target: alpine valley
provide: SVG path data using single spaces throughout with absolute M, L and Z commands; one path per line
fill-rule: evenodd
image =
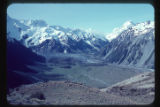
M 87 30 L 66 28 L 61 26 L 55 25 L 51 26 L 42 20 L 17 20 L 7 15 L 7 93 L 8 91 L 7 100 L 12 104 L 36 105 L 43 104 L 68 104 L 80 104 L 82 105 L 91 104 L 150 104 L 154 99 L 154 54 L 155 48 L 154 22 L 150 21 L 139 23 L 134 23 L 131 21 L 127 21 L 120 27 L 115 28 L 110 34 L 101 34 Z M 146 91 L 142 96 L 142 90 Z M 128 92 L 130 96 L 128 98 L 127 94 Z M 59 97 L 56 93 L 60 93 Z M 139 98 L 135 100 L 136 96 Z M 132 87 L 135 85 L 136 83 L 136 87 Z M 123 90 L 123 96 L 121 94 Z M 122 89 L 124 86 L 125 90 Z

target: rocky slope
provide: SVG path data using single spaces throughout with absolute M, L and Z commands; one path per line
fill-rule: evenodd
M 114 38 L 110 38 L 111 42 L 106 45 L 106 46 L 101 53 L 101 55 L 104 59 L 106 62 L 111 63 L 117 64 L 134 66 L 138 67 L 149 68 L 154 68 L 154 52 L 155 54 L 154 43 L 155 38 L 154 31 L 154 23 L 149 21 L 147 22 L 140 23 L 136 24 L 131 23 L 133 22 L 128 22 L 124 24 L 121 28 L 117 28 L 113 33 L 109 34 L 109 38 L 112 35 L 117 36 Z
M 154 72 L 144 72 L 146 73 L 142 73 L 136 76 L 130 78 L 118 83 L 106 88 L 100 90 L 107 93 L 110 93 L 116 95 L 125 97 L 129 97 L 131 100 L 137 102 L 139 104 L 149 104 L 153 103 L 154 99 L 155 91 L 155 85 L 154 87 L 155 83 Z
M 142 73 L 118 83 L 106 88 L 100 89 L 86 86 L 86 85 L 69 81 L 49 81 L 44 83 L 41 82 L 33 84 L 27 85 L 23 85 L 12 90 L 10 94 L 8 96 L 7 94 L 7 99 L 10 104 L 17 105 L 21 104 L 26 105 L 138 105 L 151 104 L 154 100 L 154 72 L 144 72 L 146 73 Z
M 7 97 L 9 103 L 15 105 L 23 104 L 24 105 L 110 105 L 115 104 L 135 104 L 137 103 L 133 101 L 128 98 L 123 97 L 110 94 L 110 93 L 101 92 L 99 89 L 93 88 L 88 87 L 81 84 L 71 82 L 63 81 L 56 82 L 54 81 L 48 81 L 50 82 L 43 83 L 39 83 L 28 85 L 22 86 L 14 89 Z

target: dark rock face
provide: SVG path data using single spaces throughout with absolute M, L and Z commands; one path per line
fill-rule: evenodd
M 66 45 L 62 44 L 59 40 L 51 39 L 53 40 L 46 40 L 40 44 L 35 46 L 30 46 L 31 49 L 37 53 L 42 55 L 45 56 L 50 55 L 48 54 L 60 53 L 64 53 L 66 51 L 68 53 L 81 53 L 86 54 L 91 53 L 95 53 L 99 52 L 100 49 L 107 43 L 109 42 L 104 41 L 100 39 L 99 39 L 92 43 L 97 49 L 96 49 L 87 43 L 86 42 L 86 41 L 82 39 L 78 41 L 71 39 L 73 38 L 68 37 L 67 43 Z M 99 50 L 97 50 L 98 48 Z
M 8 67 L 10 67 L 16 70 L 22 70 L 24 67 L 21 65 L 29 65 L 33 64 L 37 61 L 38 62 L 45 62 L 45 58 L 34 53 L 28 48 L 27 48 L 24 46 L 19 42 L 15 40 L 13 41 L 15 42 L 11 42 L 7 41 L 7 63 Z
M 45 62 L 45 58 L 34 53 L 28 48 L 24 47 L 26 46 L 21 45 L 21 43 L 15 40 L 11 41 L 7 41 L 7 87 L 9 88 L 13 88 L 18 86 L 22 84 L 26 84 L 35 82 L 35 80 L 29 76 L 28 76 L 23 75 L 23 73 L 32 74 L 36 73 L 36 71 L 31 69 L 26 66 L 29 65 L 34 65 L 36 61 L 37 62 L 43 62 L 41 63 Z

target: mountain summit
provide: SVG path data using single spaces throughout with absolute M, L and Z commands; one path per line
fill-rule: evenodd
M 143 23 L 138 23 L 136 24 L 131 21 L 127 21 L 120 27 L 118 27 L 114 29 L 113 30 L 112 32 L 106 35 L 106 40 L 107 38 L 110 42 L 111 41 L 116 38 L 118 37 L 116 36 L 118 36 L 124 31 L 128 29 L 132 29 L 132 31 L 133 31 L 135 36 L 144 34 L 148 32 L 152 29 L 154 28 L 154 22 L 150 21 L 142 22 Z
M 136 24 L 132 24 L 129 22 L 125 23 L 122 27 L 122 28 L 117 29 L 112 33 L 108 36 L 111 36 L 110 40 L 111 40 L 109 44 L 107 45 L 102 53 L 103 55 L 105 60 L 110 63 L 122 64 L 123 65 L 129 65 L 139 67 L 143 67 L 154 68 L 154 42 L 155 38 L 154 31 L 154 22 L 147 21 L 147 22 L 140 23 Z M 123 26 L 126 25 L 130 25 L 126 27 Z M 115 36 L 113 40 L 113 35 Z
M 21 41 L 21 43 L 27 47 L 32 48 L 35 52 L 43 55 L 55 52 L 62 53 L 67 53 L 86 52 L 93 53 L 99 51 L 103 45 L 107 43 L 107 40 L 101 39 L 98 35 L 91 32 L 87 32 L 79 29 L 74 29 L 64 28 L 60 26 L 50 26 L 43 21 L 41 20 L 20 20 L 20 21 L 13 19 L 8 16 L 7 17 L 7 30 L 8 36 L 15 38 L 17 40 Z

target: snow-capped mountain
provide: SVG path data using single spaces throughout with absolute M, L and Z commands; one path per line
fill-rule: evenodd
M 120 27 L 114 28 L 112 32 L 106 35 L 106 39 L 110 41 L 111 41 L 116 38 L 117 38 L 118 35 L 119 37 L 120 33 L 121 33 L 125 30 L 129 29 L 129 28 L 134 30 L 134 34 L 135 36 L 140 35 L 147 33 L 149 29 L 153 29 L 154 26 L 154 22 L 148 21 L 141 23 L 136 24 L 131 21 L 127 21 Z
M 112 32 L 106 35 L 106 39 L 110 41 L 116 38 L 119 34 L 125 30 L 126 30 L 130 27 L 134 26 L 135 24 L 131 21 L 127 21 L 120 27 L 114 28 Z
M 42 55 L 46 56 L 51 54 L 52 55 L 56 53 L 64 53 L 87 54 L 92 53 L 90 54 L 97 53 L 96 54 L 100 53 L 100 55 L 106 62 L 110 63 L 114 63 L 118 64 L 135 66 L 140 67 L 154 68 L 154 38 L 155 40 L 154 31 L 154 22 L 148 21 L 142 23 L 138 23 L 136 24 L 130 21 L 125 22 L 121 27 L 117 28 L 114 29 L 112 33 L 111 33 L 106 36 L 106 40 L 103 39 L 101 35 L 83 30 L 79 29 L 74 29 L 66 28 L 59 26 L 52 26 L 48 25 L 45 21 L 41 20 L 19 20 L 13 19 L 8 16 L 7 17 L 7 38 L 13 38 L 21 42 L 25 46 L 30 48 L 35 52 Z
M 107 40 L 101 39 L 99 35 L 89 32 L 84 31 L 79 29 L 74 29 L 64 28 L 60 26 L 50 26 L 43 21 L 41 20 L 19 20 L 13 19 L 8 16 L 7 17 L 7 30 L 8 36 L 9 36 L 16 39 L 17 40 L 21 41 L 25 46 L 31 48 L 38 53 L 43 54 L 43 55 L 46 54 L 56 52 L 65 53 L 84 52 L 95 52 L 99 51 L 104 44 L 106 44 Z
M 19 22 L 18 20 L 14 19 L 13 19 L 7 15 L 7 38 L 13 38 L 19 41 L 22 37 L 21 38 L 21 34 L 22 30 L 25 31 L 29 29 L 29 27 L 25 25 L 24 24 Z
M 122 28 L 123 29 L 125 24 L 127 25 L 126 29 L 118 33 L 116 32 L 112 34 L 116 34 L 117 37 L 112 40 L 105 48 L 102 53 L 102 55 L 107 62 L 112 63 L 127 65 L 134 65 L 138 67 L 143 67 L 154 68 L 154 42 L 155 38 L 154 33 L 154 23 L 149 21 L 148 22 L 138 23 L 139 24 L 134 24 L 127 22 L 128 24 L 125 23 Z

